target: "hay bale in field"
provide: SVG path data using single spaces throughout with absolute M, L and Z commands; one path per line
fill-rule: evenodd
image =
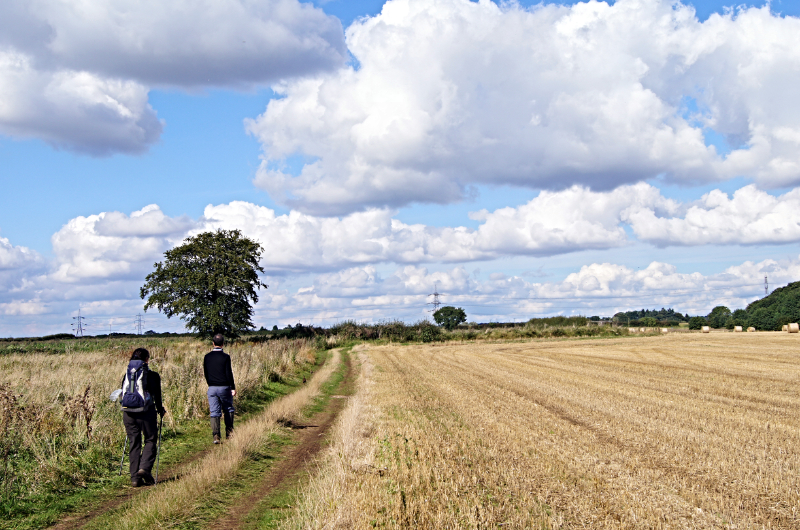
M 800 324 L 796 323 L 792 323 L 788 324 L 788 332 L 791 333 L 799 333 L 800 331 Z
M 748 327 L 747 330 L 747 332 L 754 332 L 757 330 L 753 327 Z
M 735 326 L 734 328 L 734 332 L 741 332 L 743 331 L 743 327 L 741 326 Z
M 782 331 L 787 332 L 788 332 L 788 325 L 783 325 L 782 327 Z
M 641 332 L 645 332 L 646 330 L 647 329 L 643 327 L 641 328 L 640 329 Z
M 710 333 L 710 327 L 708 326 L 702 326 L 702 333 Z
M 628 332 L 631 333 L 635 333 L 639 330 L 636 328 L 628 328 Z
M 668 333 L 669 331 L 669 329 L 667 328 L 661 328 L 661 333 Z

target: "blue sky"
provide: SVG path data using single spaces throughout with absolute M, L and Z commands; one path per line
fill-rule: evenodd
M 25 111 L 0 110 L 0 172 L 7 200 L 0 212 L 0 233 L 6 254 L 0 258 L 0 337 L 61 331 L 79 307 L 100 325 L 125 326 L 142 307 L 136 292 L 149 268 L 165 249 L 201 229 L 236 226 L 263 241 L 271 287 L 257 307 L 257 326 L 312 320 L 325 325 L 341 319 L 423 318 L 425 296 L 433 283 L 444 284 L 452 301 L 485 320 L 520 319 L 566 311 L 555 300 L 569 297 L 570 312 L 610 314 L 633 303 L 632 295 L 661 282 L 679 293 L 667 298 L 659 291 L 648 306 L 670 304 L 680 311 L 702 313 L 719 301 L 738 307 L 752 300 L 767 268 L 778 285 L 798 279 L 797 219 L 792 216 L 800 174 L 792 145 L 800 131 L 800 111 L 786 94 L 799 64 L 779 43 L 749 41 L 745 29 L 795 36 L 800 4 L 783 0 L 738 4 L 733 16 L 726 1 L 694 1 L 697 20 L 680 19 L 686 32 L 710 32 L 709 15 L 721 13 L 717 48 L 686 50 L 679 37 L 649 42 L 625 16 L 649 20 L 681 8 L 661 0 L 621 1 L 599 10 L 574 2 L 505 4 L 497 11 L 456 1 L 411 0 L 409 12 L 378 1 L 328 0 L 297 6 L 291 17 L 280 21 L 288 34 L 316 35 L 315 48 L 267 39 L 255 19 L 271 22 L 267 0 L 258 16 L 222 15 L 220 33 L 258 44 L 253 52 L 232 47 L 219 53 L 176 46 L 173 58 L 138 55 L 96 26 L 96 39 L 58 27 L 58 9 L 33 13 L 21 1 L 4 8 L 22 24 L 50 24 L 60 46 L 48 48 L 0 24 L 0 94 Z M 553 48 L 541 63 L 518 63 L 500 28 L 513 26 L 519 48 L 537 51 L 536 35 L 558 30 L 568 47 L 582 37 L 565 31 L 566 23 L 581 25 L 602 43 L 601 19 L 622 29 L 619 43 L 598 45 L 572 75 L 554 68 L 547 79 L 540 74 L 567 56 Z M 759 89 L 725 67 L 768 53 L 771 60 L 752 66 Z M 427 31 L 431 20 L 463 36 L 463 56 L 492 59 L 461 62 L 459 41 Z M 155 328 L 177 330 L 181 323 L 147 313 Z M 693 57 L 680 77 L 666 66 L 675 57 Z M 517 300 L 552 297 L 551 305 L 530 305 Z M 526 107 L 525 124 L 505 103 Z M 326 111 L 317 123 L 308 122 L 312 107 Z M 392 40 L 381 32 L 384 27 L 403 28 Z M 174 12 L 166 12 L 152 25 L 169 24 Z M 76 9 L 73 28 L 90 17 Z M 320 96 L 309 96 L 310 82 L 319 82 Z M 384 89 L 392 106 L 373 96 Z M 488 16 L 497 25 L 476 30 Z M 710 285 L 731 285 L 721 296 Z M 609 144 L 608 135 L 631 135 Z M 346 43 L 342 31 L 355 23 Z M 415 55 L 415 45 L 431 55 Z M 308 244 L 325 236 L 330 243 Z

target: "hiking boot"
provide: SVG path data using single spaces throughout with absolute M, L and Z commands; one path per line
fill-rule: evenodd
M 224 419 L 226 439 L 228 439 L 232 436 L 234 428 L 234 413 L 224 412 Z
M 214 436 L 214 444 L 220 443 L 220 422 L 221 418 L 217 417 L 210 417 L 210 422 L 213 438 Z
M 142 486 L 142 479 L 137 474 L 131 477 L 131 485 L 133 488 L 137 488 L 141 486 Z
M 155 485 L 155 480 L 152 475 L 148 472 L 140 469 L 136 474 L 144 485 Z

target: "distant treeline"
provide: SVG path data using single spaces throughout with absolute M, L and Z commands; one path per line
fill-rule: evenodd
M 706 316 L 693 317 L 690 321 L 690 328 L 698 329 L 702 326 L 707 325 L 713 328 L 723 328 L 732 329 L 736 326 L 751 327 L 761 331 L 780 331 L 783 325 L 800 321 L 800 282 L 793 282 L 784 287 L 776 289 L 766 297 L 753 302 L 744 309 L 738 309 L 731 311 L 727 306 L 717 306 Z
M 644 319 L 655 319 L 659 324 L 671 322 L 688 322 L 689 316 L 676 311 L 671 308 L 667 309 L 663 308 L 659 310 L 635 310 L 624 312 L 619 312 L 614 315 L 613 319 L 621 323 L 625 324 L 629 322 L 633 325 Z

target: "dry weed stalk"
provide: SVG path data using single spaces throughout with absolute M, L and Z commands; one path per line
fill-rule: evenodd
M 210 349 L 210 344 L 192 339 L 149 340 L 150 342 L 129 341 L 109 342 L 108 348 L 97 351 L 69 353 L 19 353 L 0 356 L 0 437 L 0 458 L 5 453 L 3 468 L 7 481 L 25 482 L 26 495 L 57 484 L 59 488 L 84 484 L 100 469 L 81 459 L 91 451 L 116 452 L 124 436 L 119 408 L 107 398 L 110 393 L 120 386 L 127 361 L 134 348 L 143 344 L 151 353 L 151 366 L 161 374 L 163 395 L 167 411 L 165 427 L 175 427 L 178 423 L 207 415 L 206 385 L 202 370 L 203 357 Z M 244 395 L 266 383 L 271 372 L 286 373 L 298 363 L 313 361 L 313 347 L 307 340 L 283 340 L 260 344 L 234 343 L 225 349 L 230 353 L 240 395 Z M 36 470 L 22 477 L 10 462 L 15 451 L 22 451 L 27 459 L 35 463 Z M 93 462 L 105 458 L 95 455 Z
M 798 418 L 800 369 L 796 337 L 777 333 L 675 335 L 619 340 L 538 342 L 534 343 L 372 347 L 367 353 L 375 364 L 369 402 L 381 411 L 371 439 L 372 473 L 351 465 L 343 441 L 340 455 L 321 468 L 290 526 L 296 528 L 481 528 L 501 525 L 505 528 L 799 528 L 800 520 L 800 422 Z M 328 486 L 337 496 L 324 494 Z
M 239 467 L 253 451 L 267 442 L 269 438 L 278 428 L 278 421 L 295 420 L 302 410 L 320 390 L 321 386 L 331 375 L 338 365 L 340 356 L 338 350 L 334 350 L 333 354 L 324 367 L 315 373 L 305 386 L 294 392 L 277 400 L 257 417 L 237 426 L 234 436 L 196 463 L 177 481 L 161 485 L 147 494 L 146 498 L 137 499 L 136 505 L 120 515 L 115 521 L 104 523 L 118 529 L 171 528 L 179 521 L 185 521 L 190 518 L 196 509 L 207 501 L 207 492 L 216 485 L 230 479 Z

